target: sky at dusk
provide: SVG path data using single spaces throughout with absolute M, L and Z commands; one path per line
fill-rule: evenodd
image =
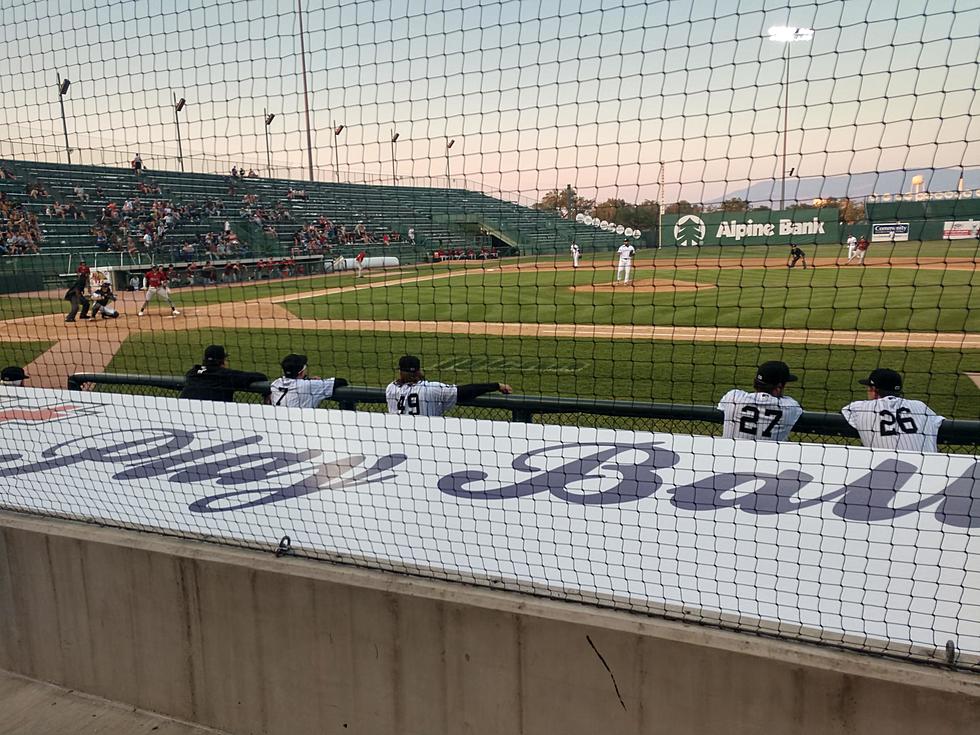
M 445 176 L 447 138 L 454 138 L 450 173 L 488 191 L 504 190 L 535 200 L 541 191 L 572 184 L 587 196 L 656 199 L 662 160 L 667 199 L 711 200 L 780 175 L 787 47 L 765 38 L 772 24 L 814 28 L 814 40 L 790 45 L 788 167 L 801 177 L 903 169 L 980 166 L 980 5 L 974 0 L 779 0 L 621 0 L 406 0 L 352 1 L 302 0 L 316 174 L 325 181 L 334 179 L 333 121 L 347 126 L 336 140 L 340 179 L 392 179 L 391 131 L 400 133 L 395 152 L 399 177 Z M 63 157 L 64 143 L 55 78 L 58 71 L 73 82 L 65 101 L 70 140 L 84 163 L 125 162 L 137 150 L 155 167 L 177 168 L 173 94 L 188 100 L 180 121 L 185 163 L 195 170 L 226 170 L 234 163 L 266 169 L 263 109 L 277 113 L 268 131 L 275 175 L 306 177 L 306 143 L 296 0 L 7 0 L 0 7 L 0 90 L 4 101 L 0 156 Z

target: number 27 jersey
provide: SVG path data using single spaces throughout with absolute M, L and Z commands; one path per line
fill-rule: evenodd
M 937 415 L 922 401 L 906 399 L 900 396 L 888 396 L 876 399 L 852 402 L 840 410 L 846 419 L 859 433 L 865 447 L 927 452 L 937 452 L 937 433 L 945 417 Z
M 720 400 L 717 408 L 724 413 L 723 437 L 769 441 L 785 441 L 803 411 L 800 405 L 795 399 L 785 396 L 778 397 L 762 392 L 751 393 L 737 388 L 726 393 Z

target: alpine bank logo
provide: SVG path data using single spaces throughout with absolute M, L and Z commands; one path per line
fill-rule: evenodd
M 682 246 L 699 246 L 703 240 L 706 232 L 705 222 L 695 215 L 689 214 L 680 218 L 674 225 L 673 232 L 677 245 Z

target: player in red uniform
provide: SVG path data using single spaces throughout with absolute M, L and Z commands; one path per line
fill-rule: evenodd
M 173 317 L 181 314 L 176 308 L 170 297 L 169 288 L 169 281 L 161 266 L 157 265 L 151 268 L 147 273 L 145 277 L 146 287 L 146 294 L 144 302 L 139 311 L 138 316 L 144 316 L 146 308 L 153 295 L 156 295 L 163 299 L 170 305 Z

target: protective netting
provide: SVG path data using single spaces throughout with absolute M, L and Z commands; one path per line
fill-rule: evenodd
M 53 2 L 6 3 L 0 8 L 2 113 L 0 153 L 0 362 L 9 367 L 0 399 L 0 503 L 10 508 L 272 549 L 286 535 L 296 553 L 920 659 L 976 668 L 980 650 L 980 586 L 972 566 L 980 515 L 980 316 L 977 268 L 980 241 L 977 3 L 848 3 L 585 2 L 190 2 L 171 7 L 143 0 L 72 8 Z

